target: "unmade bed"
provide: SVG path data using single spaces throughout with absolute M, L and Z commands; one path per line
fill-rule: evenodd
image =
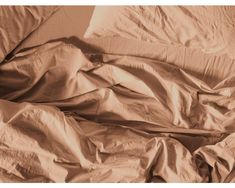
M 235 182 L 235 81 L 234 77 L 235 67 L 234 52 L 235 14 L 234 7 L 161 6 L 81 7 L 40 6 L 34 7 L 7 7 L 1 6 L 0 11 L 1 60 L 0 67 L 0 182 Z M 25 27 L 24 19 L 30 19 Z M 14 14 L 22 15 L 15 19 Z

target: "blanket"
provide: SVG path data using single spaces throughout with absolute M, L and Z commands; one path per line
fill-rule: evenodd
M 234 182 L 235 152 L 234 128 L 235 108 L 234 98 L 235 94 L 233 68 L 233 60 L 209 55 L 183 48 L 174 51 L 173 47 L 143 43 L 137 47 L 134 40 L 132 51 L 125 48 L 116 48 L 117 40 L 113 39 L 105 50 L 94 51 L 84 50 L 69 42 L 59 41 L 52 42 L 17 53 L 10 61 L 0 65 L 0 172 L 0 181 L 5 182 L 138 182 Z M 153 51 L 140 51 L 143 46 L 149 46 Z M 221 67 L 223 62 L 228 62 L 223 70 Z

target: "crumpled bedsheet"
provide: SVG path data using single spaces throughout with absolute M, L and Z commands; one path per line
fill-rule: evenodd
M 184 46 L 196 49 L 200 49 L 205 53 L 216 53 L 221 55 L 224 54 L 234 59 L 235 39 L 234 41 L 235 29 L 234 25 L 235 23 L 235 6 L 156 6 L 144 6 L 96 6 L 88 27 L 84 36 L 86 38 L 97 38 L 106 36 L 115 37 L 119 36 L 129 39 L 134 39 L 178 46 Z
M 97 53 L 84 53 L 78 48 L 73 45 L 60 42 L 50 43 L 18 53 L 8 62 L 0 65 L 0 181 L 5 182 L 235 182 L 235 143 L 234 122 L 235 114 L 234 110 L 235 104 L 234 76 L 230 75 L 211 86 L 206 81 L 175 65 L 155 59 L 124 55 Z

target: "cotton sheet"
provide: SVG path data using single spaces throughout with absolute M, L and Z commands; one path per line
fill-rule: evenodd
M 0 99 L 0 152 L 2 157 L 0 163 L 0 181 L 41 182 L 234 182 L 235 151 L 234 146 L 234 75 L 232 71 L 234 66 L 231 59 L 205 55 L 200 52 L 191 53 L 189 49 L 184 48 L 176 50 L 160 45 L 154 49 L 153 44 L 129 42 L 129 48 L 124 49 L 115 47 L 120 41 L 110 39 L 105 41 L 111 45 L 104 45 L 105 43 L 93 42 L 93 46 L 96 50 L 84 50 L 68 42 L 53 42 L 23 51 L 17 54 L 8 62 L 0 65 Z M 221 69 L 217 76 L 211 77 L 219 68 L 220 62 L 228 62 L 229 68 Z M 148 46 L 152 51 L 143 51 L 139 53 L 144 46 Z M 192 65 L 196 62 L 203 66 L 203 70 Z M 198 60 L 193 57 L 204 57 Z M 96 51 L 98 43 L 100 50 Z
M 87 38 L 93 38 L 110 36 L 115 37 L 124 37 L 124 38 L 141 40 L 151 42 L 155 42 L 179 46 L 184 46 L 196 49 L 199 49 L 206 53 L 216 53 L 223 56 L 225 54 L 231 58 L 235 58 L 234 54 L 235 44 L 234 36 L 235 34 L 235 7 L 233 6 L 96 6 L 88 28 L 84 36 Z

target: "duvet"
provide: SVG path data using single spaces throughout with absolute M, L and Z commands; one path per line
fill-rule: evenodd
M 234 124 L 235 114 L 235 85 L 233 61 L 222 57 L 211 56 L 184 48 L 175 50 L 170 47 L 158 45 L 153 49 L 154 44 L 140 43 L 138 49 L 135 44 L 132 51 L 125 48 L 115 48 L 115 41 L 109 42 L 107 50 L 93 51 L 87 51 L 67 42 L 57 41 L 19 52 L 7 62 L 0 65 L 0 181 L 5 182 L 235 182 L 235 128 Z M 141 49 L 145 45 L 153 50 L 147 52 Z

